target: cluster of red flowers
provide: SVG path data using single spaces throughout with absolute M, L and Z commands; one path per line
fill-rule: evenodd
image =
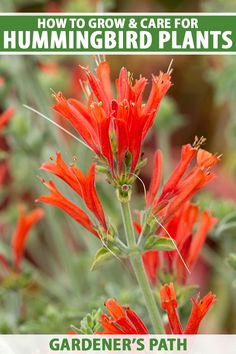
M 160 187 L 161 179 L 162 161 L 161 152 L 158 150 L 155 155 L 154 166 L 154 172 L 146 198 L 146 208 L 150 210 L 151 217 L 157 218 L 160 223 L 157 227 L 156 234 L 165 236 L 170 235 L 175 242 L 176 246 L 184 259 L 186 264 L 181 260 L 177 251 L 168 252 L 164 252 L 161 265 L 160 254 L 158 251 L 147 251 L 143 257 L 146 269 L 152 284 L 156 284 L 157 269 L 161 268 L 170 273 L 174 271 L 178 281 L 183 283 L 186 279 L 186 265 L 191 269 L 197 261 L 208 232 L 215 224 L 217 219 L 211 216 L 207 209 L 201 214 L 198 206 L 191 203 L 191 197 L 204 186 L 216 176 L 210 169 L 219 162 L 220 157 L 212 154 L 202 149 L 197 146 L 193 147 L 190 144 L 183 146 L 181 159 L 170 177 L 162 188 L 159 197 L 157 194 Z M 200 218 L 198 229 L 194 234 L 193 228 Z M 196 160 L 195 164 L 191 167 L 190 165 L 195 156 Z M 140 228 L 138 232 L 143 232 Z
M 152 76 L 152 87 L 145 105 L 142 98 L 147 82 L 143 77 L 132 83 L 132 77 L 125 68 L 121 69 L 119 77 L 116 81 L 117 96 L 113 97 L 110 75 L 110 68 L 108 62 L 104 61 L 97 66 L 96 75 L 84 68 L 89 86 L 85 89 L 88 94 L 87 106 L 75 99 L 66 99 L 61 92 L 55 95 L 57 102 L 54 106 L 54 110 L 61 114 L 75 129 L 98 157 L 98 164 L 104 166 L 110 181 L 116 188 L 123 187 L 133 183 L 131 176 L 138 173 L 142 164 L 141 149 L 144 139 L 152 126 L 161 100 L 171 86 L 170 73 L 160 73 L 159 77 Z M 177 247 L 176 251 L 166 252 L 160 257 L 159 251 L 148 250 L 143 255 L 143 259 L 146 270 L 152 284 L 156 285 L 157 271 L 160 267 L 169 274 L 174 274 L 179 282 L 184 283 L 186 279 L 185 265 L 192 268 L 197 259 L 208 232 L 213 226 L 216 221 L 207 210 L 201 213 L 197 205 L 191 204 L 193 195 L 214 178 L 212 167 L 218 163 L 220 156 L 213 155 L 200 147 L 204 139 L 196 140 L 193 145 L 185 145 L 182 149 L 181 159 L 171 175 L 161 188 L 162 178 L 162 156 L 159 150 L 155 153 L 154 162 L 154 172 L 146 198 L 146 224 L 142 225 L 136 224 L 138 232 L 145 238 L 155 233 L 159 236 L 171 235 Z M 109 232 L 103 209 L 95 188 L 95 163 L 91 167 L 87 175 L 83 174 L 75 164 L 68 166 L 63 160 L 61 154 L 57 153 L 56 159 L 42 165 L 41 168 L 62 179 L 83 201 L 87 209 L 87 213 L 65 197 L 57 188 L 53 181 L 43 182 L 49 189 L 51 194 L 42 196 L 37 200 L 59 207 L 99 239 Z M 177 312 L 177 302 L 174 288 L 172 284 L 162 286 L 160 291 L 162 308 L 167 312 L 169 321 L 168 328 L 174 334 L 192 334 L 197 333 L 201 321 L 215 300 L 215 296 L 210 292 L 199 302 L 192 298 L 192 310 L 185 331 L 182 327 Z M 147 334 L 148 330 L 136 313 L 129 308 L 122 306 L 112 299 L 105 302 L 111 317 L 103 314 L 101 318 L 101 323 L 104 329 L 103 334 Z M 146 232 L 146 225 L 150 220 L 154 228 Z M 193 230 L 198 220 L 199 225 L 195 234 Z M 186 263 L 179 258 L 180 252 Z
M 219 162 L 220 156 L 212 154 L 200 148 L 199 147 L 202 141 L 202 139 L 195 141 L 194 147 L 189 144 L 182 147 L 182 152 L 180 161 L 167 181 L 162 188 L 162 190 L 159 197 L 156 196 L 160 187 L 161 175 L 161 153 L 159 149 L 155 155 L 155 164 L 154 173 L 149 190 L 147 194 L 146 202 L 147 208 L 151 206 L 154 215 L 158 215 L 161 219 L 162 223 L 166 224 L 185 202 L 191 199 L 195 193 L 201 189 L 215 177 L 215 174 L 210 169 Z M 190 164 L 196 157 L 196 162 L 191 169 Z
M 95 164 L 92 165 L 87 175 L 84 175 L 82 171 L 78 169 L 77 165 L 68 166 L 63 160 L 60 153 L 57 153 L 56 160 L 48 163 L 44 163 L 41 167 L 41 169 L 45 170 L 62 179 L 69 187 L 73 189 L 76 193 L 84 202 L 88 210 L 87 214 L 80 208 L 69 200 L 56 188 L 55 184 L 51 179 L 48 184 L 43 180 L 44 184 L 48 187 L 51 193 L 50 195 L 44 195 L 38 198 L 37 201 L 44 202 L 58 207 L 63 210 L 89 231 L 97 237 L 100 237 L 100 232 L 108 232 L 107 224 L 105 219 L 104 212 L 95 188 Z M 95 217 L 98 223 L 93 222 L 91 218 L 88 215 L 89 211 Z
M 170 74 L 161 74 L 157 77 L 153 76 L 151 92 L 145 106 L 142 101 L 142 95 L 148 80 L 141 78 L 133 84 L 131 76 L 125 68 L 121 69 L 119 77 L 116 82 L 117 92 L 117 97 L 113 97 L 110 78 L 110 68 L 108 62 L 102 61 L 96 69 L 96 75 L 84 68 L 90 87 L 90 91 L 87 106 L 73 98 L 66 100 L 61 92 L 56 95 L 57 103 L 53 108 L 69 121 L 99 158 L 99 162 L 106 165 L 114 183 L 122 176 L 122 184 L 126 183 L 124 175 L 128 176 L 136 170 L 141 154 L 141 146 L 148 132 L 152 125 L 161 100 L 171 85 Z M 88 208 L 96 218 L 98 222 L 102 227 L 102 232 L 108 232 L 103 210 L 94 186 L 94 177 L 95 167 L 94 163 L 86 177 L 75 165 L 67 166 L 58 152 L 55 163 L 44 163 L 41 168 L 48 171 L 62 179 L 82 198 Z M 62 209 L 88 230 L 99 237 L 98 227 L 84 211 L 62 195 L 52 180 L 47 183 L 43 181 L 51 192 L 50 196 L 41 196 L 37 201 L 45 202 L 56 206 Z
M 177 313 L 177 307 L 178 305 L 174 288 L 173 283 L 163 285 L 160 290 L 161 302 L 161 306 L 168 316 L 168 322 L 166 325 L 166 333 L 179 334 L 195 334 L 197 333 L 201 322 L 212 305 L 217 298 L 210 292 L 199 301 L 192 298 L 192 310 L 188 322 L 184 331 Z M 147 328 L 139 316 L 133 310 L 128 307 L 121 306 L 115 299 L 108 299 L 105 304 L 110 315 L 110 317 L 103 313 L 100 318 L 100 322 L 103 328 L 103 332 L 97 332 L 97 334 L 147 334 L 149 333 Z
M 159 77 L 153 76 L 152 83 L 152 88 L 146 104 L 143 104 L 142 97 L 147 81 L 143 76 L 133 84 L 131 76 L 124 67 L 121 69 L 119 77 L 116 81 L 117 97 L 113 96 L 110 78 L 110 68 L 108 62 L 104 61 L 96 67 L 96 77 L 89 69 L 84 69 L 90 86 L 90 91 L 87 106 L 75 99 L 66 99 L 61 92 L 55 95 L 57 103 L 53 108 L 69 121 L 89 146 L 96 154 L 102 162 L 109 166 L 109 170 L 113 178 L 121 176 L 124 172 L 128 174 L 135 172 L 140 157 L 141 147 L 144 140 L 148 132 L 152 126 L 161 100 L 171 86 L 170 73 L 160 73 Z

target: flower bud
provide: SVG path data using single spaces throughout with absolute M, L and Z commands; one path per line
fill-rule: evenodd
M 127 203 L 129 202 L 131 198 L 132 190 L 131 185 L 125 184 L 124 184 L 120 186 L 116 189 L 116 194 L 119 201 L 123 203 Z

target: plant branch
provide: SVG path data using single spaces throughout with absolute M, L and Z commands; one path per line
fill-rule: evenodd
M 138 282 L 143 294 L 148 312 L 154 329 L 155 333 L 161 334 L 165 333 L 164 328 L 161 317 L 148 279 L 145 271 L 141 255 L 138 249 L 136 241 L 129 203 L 121 203 L 121 209 L 123 222 L 125 230 L 128 247 L 130 248 L 130 258 L 132 266 Z

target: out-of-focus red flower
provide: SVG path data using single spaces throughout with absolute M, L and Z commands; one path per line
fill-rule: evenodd
M 2 87 L 5 83 L 5 78 L 1 76 L 0 77 L 0 87 Z
M 63 160 L 60 153 L 57 153 L 55 162 L 44 163 L 41 167 L 41 169 L 45 170 L 60 178 L 76 192 L 85 203 L 87 207 L 92 213 L 106 232 L 109 231 L 108 230 L 103 209 L 97 194 L 95 187 L 95 164 L 92 165 L 87 175 L 84 175 L 82 171 L 75 165 L 71 166 L 67 166 Z M 97 228 L 86 213 L 76 205 L 62 195 L 56 187 L 53 181 L 44 184 L 49 188 L 51 195 L 42 195 L 37 201 L 43 202 L 54 205 L 62 209 L 89 231 L 98 237 Z
M 182 326 L 179 319 L 177 312 L 177 306 L 178 306 L 177 302 L 176 295 L 173 283 L 169 283 L 171 284 L 166 284 L 162 286 L 160 291 L 161 301 L 162 308 L 165 310 L 168 316 L 169 325 L 173 334 L 196 334 L 198 331 L 201 322 L 212 305 L 216 300 L 216 296 L 210 292 L 198 302 L 192 298 L 192 311 L 190 316 L 185 330 L 183 330 Z
M 46 74 L 51 74 L 55 75 L 57 74 L 59 70 L 59 66 L 57 62 L 53 61 L 55 62 L 40 61 L 37 65 L 40 71 L 41 71 Z
M 12 252 L 14 256 L 14 263 L 16 271 L 18 272 L 20 268 L 20 262 L 22 258 L 24 252 L 26 239 L 32 226 L 35 224 L 43 217 L 44 213 L 42 209 L 41 208 L 37 208 L 30 212 L 31 213 L 26 214 L 24 208 L 20 208 L 20 214 L 16 228 L 12 238 Z
M 140 157 L 141 147 L 144 140 L 148 132 L 152 126 L 161 100 L 171 86 L 171 79 L 169 73 L 162 73 L 158 76 L 153 76 L 152 81 L 152 87 L 146 105 L 143 105 L 142 97 L 147 81 L 145 78 L 141 78 L 132 83 L 132 78 L 125 68 L 121 69 L 119 77 L 116 82 L 117 93 L 117 97 L 113 97 L 110 78 L 110 67 L 107 61 L 103 61 L 96 67 L 96 76 L 89 70 L 85 69 L 91 92 L 86 105 L 74 99 L 65 99 L 62 93 L 55 95 L 57 103 L 53 108 L 68 120 L 87 143 L 103 162 L 109 165 L 112 176 L 119 176 L 125 171 L 133 173 L 137 166 Z
M 83 90 L 84 88 L 84 81 L 86 81 L 86 75 L 84 70 L 82 66 L 78 65 L 72 69 L 72 72 L 69 84 L 69 95 L 73 97 L 77 98 L 81 97 L 84 92 Z M 62 120 L 66 121 L 65 120 L 62 116 Z
M 45 6 L 45 12 L 54 13 L 58 13 L 62 12 L 62 4 L 57 2 L 58 1 L 49 1 L 51 2 L 47 2 Z
M 110 315 L 110 317 L 103 313 L 100 318 L 100 322 L 103 327 L 103 331 L 96 333 L 99 334 L 148 334 L 148 330 L 143 322 L 139 316 L 132 310 L 128 307 L 123 306 L 118 303 L 115 299 L 108 299 L 105 304 Z
M 9 108 L 4 112 L 0 115 L 0 131 L 5 127 L 15 112 L 15 109 L 11 107 L 12 108 Z

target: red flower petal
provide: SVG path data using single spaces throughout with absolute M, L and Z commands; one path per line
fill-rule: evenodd
M 197 163 L 200 168 L 207 168 L 212 167 L 215 165 L 220 161 L 220 157 L 209 152 L 203 149 L 199 149 L 197 155 Z
M 104 329 L 105 330 L 96 332 L 96 334 L 105 334 L 103 335 L 112 334 L 125 334 L 123 330 L 117 327 L 113 321 L 105 314 L 102 314 L 100 320 L 100 322 L 102 326 Z
M 111 84 L 110 75 L 110 66 L 108 62 L 106 61 L 102 61 L 104 62 L 99 63 L 98 67 L 96 68 L 96 72 L 99 79 L 102 85 L 102 87 L 107 96 L 109 100 L 112 100 L 113 97 Z
M 135 328 L 137 332 L 137 334 L 148 334 L 148 330 L 143 322 L 137 314 L 137 313 L 132 310 L 128 308 L 126 311 L 126 314 L 129 319 Z
M 212 227 L 214 226 L 217 221 L 217 219 L 211 216 L 211 215 L 208 211 L 204 211 L 201 218 L 200 225 L 194 237 L 189 251 L 188 264 L 191 268 L 192 267 L 198 258 L 202 247 L 205 241 L 207 234 Z
M 97 332 L 97 334 L 147 334 L 148 330 L 147 329 L 142 321 L 136 313 L 130 309 L 122 306 L 114 299 L 108 299 L 105 304 L 111 316 L 111 318 L 104 314 L 102 314 L 100 321 L 104 329 L 105 330 L 101 332 Z
M 113 320 L 115 320 L 119 319 L 123 317 L 125 317 L 125 311 L 122 305 L 121 305 L 114 299 L 108 299 L 105 304 L 110 315 L 112 316 Z
M 64 181 L 66 183 L 81 197 L 83 196 L 83 191 L 82 184 L 84 183 L 85 177 L 81 171 L 80 171 L 75 175 L 72 168 L 66 165 L 66 164 L 63 160 L 60 152 L 57 152 L 56 156 L 56 160 L 55 162 L 43 163 L 40 168 L 43 170 L 47 171 L 58 177 Z
M 181 155 L 181 159 L 166 183 L 165 184 L 159 200 L 162 200 L 166 194 L 174 190 L 177 186 L 180 180 L 186 171 L 192 159 L 197 153 L 197 152 L 196 148 L 193 148 L 190 144 L 182 146 L 182 150 Z
M 53 109 L 69 120 L 72 125 L 76 131 L 80 134 L 85 141 L 93 150 L 96 154 L 100 155 L 98 138 L 93 126 L 91 124 L 90 120 L 79 111 L 77 107 L 74 103 L 74 100 L 70 101 L 65 99 L 62 93 L 59 92 L 56 96 L 58 103 L 53 106 Z
M 199 303 L 192 299 L 192 311 L 186 327 L 185 334 L 196 334 L 198 331 L 200 324 L 202 320 L 213 304 L 216 300 L 216 296 L 210 292 L 205 296 L 204 296 L 202 300 L 201 299 Z
M 97 233 L 94 229 L 93 223 L 92 223 L 90 219 L 85 212 L 69 200 L 62 195 L 56 187 L 53 181 L 49 181 L 49 183 L 45 184 L 49 189 L 51 193 L 51 195 L 43 195 L 39 197 L 36 201 L 38 202 L 42 202 L 53 205 L 63 210 L 69 215 L 73 218 L 85 228 L 97 237 L 99 237 Z
M 146 196 L 146 203 L 147 207 L 150 207 L 153 203 L 159 189 L 161 181 L 162 175 L 162 155 L 160 150 L 157 150 L 154 156 L 154 166 L 153 170 L 154 170 L 152 179 L 150 184 L 149 189 Z
M 101 204 L 95 189 L 95 164 L 93 164 L 90 169 L 87 176 L 86 177 L 86 184 L 84 194 L 84 199 L 86 203 L 86 204 L 89 208 L 94 214 L 100 222 L 106 231 L 107 230 L 107 226 L 106 224 L 104 212 Z
M 104 82 L 102 82 L 92 74 L 93 73 L 86 69 L 85 70 L 86 74 L 91 88 L 98 101 L 102 103 L 102 106 L 107 115 L 111 114 L 110 113 L 110 102 L 105 90 L 104 89 Z
M 176 295 L 173 283 L 169 283 L 171 284 L 165 284 L 165 285 L 161 287 L 160 292 L 162 308 L 167 312 L 168 317 L 170 326 L 173 334 L 182 334 L 183 330 L 178 316 L 176 311 L 177 305 Z
M 147 117 L 146 123 L 143 132 L 143 139 L 145 138 L 150 128 L 152 127 L 155 116 L 161 101 L 164 96 L 167 92 L 171 86 L 171 78 L 170 74 L 161 72 L 159 76 L 155 77 L 153 74 L 152 87 L 152 88 L 147 102 L 145 106 L 143 114 Z
M 44 163 L 40 168 L 48 171 L 62 179 L 65 182 L 82 198 L 87 206 L 90 210 L 96 217 L 104 228 L 107 231 L 107 227 L 104 214 L 103 209 L 96 192 L 95 187 L 95 164 L 92 165 L 89 171 L 87 177 L 79 170 L 77 166 L 71 167 L 66 165 L 62 158 L 60 153 L 58 151 L 55 163 Z

